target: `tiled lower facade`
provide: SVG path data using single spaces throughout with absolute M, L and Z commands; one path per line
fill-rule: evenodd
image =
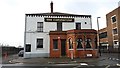
M 88 29 L 82 29 L 80 30 L 76 30 L 60 31 L 50 31 L 49 36 L 50 34 L 50 57 L 63 57 L 63 56 L 71 58 L 73 56 L 75 58 L 79 58 L 77 57 L 82 58 L 91 57 L 95 58 L 93 57 L 98 57 L 97 41 L 97 34 L 96 30 Z

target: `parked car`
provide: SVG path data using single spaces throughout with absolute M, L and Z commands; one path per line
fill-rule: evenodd
M 19 57 L 23 57 L 24 53 L 24 50 L 21 50 L 18 54 Z

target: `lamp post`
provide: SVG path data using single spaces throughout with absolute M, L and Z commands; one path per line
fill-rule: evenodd
M 98 19 L 102 17 L 97 17 L 97 21 L 98 33 L 98 39 L 99 51 L 101 57 L 101 47 L 100 42 L 99 31 L 99 23 Z

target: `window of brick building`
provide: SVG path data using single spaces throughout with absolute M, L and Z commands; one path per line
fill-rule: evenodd
M 86 48 L 91 48 L 91 39 L 88 38 L 85 40 L 86 44 Z
M 82 38 L 78 38 L 77 41 L 77 49 L 79 49 L 83 48 L 82 45 Z
M 53 49 L 58 49 L 58 40 L 57 39 L 53 39 Z
M 73 49 L 73 42 L 71 37 L 69 40 L 68 38 L 69 45 L 69 49 Z
M 113 34 L 118 34 L 117 29 L 118 28 L 114 29 L 113 30 Z
M 114 16 L 111 18 L 113 23 L 116 22 L 116 16 Z

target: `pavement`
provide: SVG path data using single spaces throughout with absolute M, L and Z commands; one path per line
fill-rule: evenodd
M 9 62 L 7 63 L 8 62 L 2 64 L 29 64 L 34 65 L 35 64 L 43 65 L 47 64 L 45 65 L 57 64 L 62 65 L 67 64 L 65 65 L 69 64 L 67 65 L 71 64 L 78 65 L 88 66 L 86 65 L 93 66 L 104 66 L 102 65 L 106 66 L 110 66 L 108 65 L 113 66 L 117 66 L 115 65 L 120 66 L 120 62 L 119 64 L 120 60 L 118 54 L 119 53 L 103 53 L 101 54 L 103 55 L 98 58 L 82 58 L 82 59 L 80 58 L 76 58 L 72 60 L 72 59 L 64 57 L 58 58 L 28 58 L 26 59 L 22 57 L 19 57 L 16 55 L 11 56 L 10 58 L 11 59 L 5 60 Z M 3 61 L 5 61 L 4 59 Z

